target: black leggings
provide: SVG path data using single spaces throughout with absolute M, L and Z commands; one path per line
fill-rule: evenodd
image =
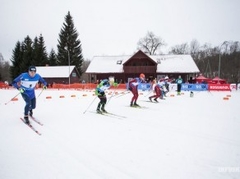
M 99 100 L 100 98 L 100 103 L 102 104 L 106 104 L 107 100 L 106 96 L 105 95 L 103 96 L 98 96 Z
M 177 84 L 177 92 L 181 92 L 181 84 Z

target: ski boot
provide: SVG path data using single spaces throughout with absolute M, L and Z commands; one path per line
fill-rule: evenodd
M 102 112 L 99 108 L 95 111 L 97 111 L 97 113 L 102 114 Z
M 31 116 L 32 118 L 33 114 L 32 108 L 29 112 L 29 116 Z
M 101 108 L 101 110 L 103 113 L 107 113 L 107 111 L 103 108 Z
M 135 101 L 134 106 L 136 107 L 140 107 Z
M 29 116 L 24 116 L 24 119 L 25 123 L 29 125 L 30 123 L 28 117 Z

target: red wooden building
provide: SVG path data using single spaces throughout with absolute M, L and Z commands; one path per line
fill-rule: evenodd
M 94 56 L 86 72 L 88 76 L 87 81 L 92 83 L 105 78 L 114 77 L 117 82 L 122 82 L 124 83 L 128 81 L 128 78 L 138 77 L 140 73 L 144 73 L 146 78 L 150 80 L 155 78 L 159 78 L 167 75 L 171 78 L 177 78 L 180 74 L 184 80 L 188 80 L 191 76 L 195 76 L 200 72 L 194 61 L 190 55 L 148 55 L 140 50 L 134 54 L 130 56 L 125 55 L 121 56 Z

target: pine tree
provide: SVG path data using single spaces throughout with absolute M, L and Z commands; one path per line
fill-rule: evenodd
M 18 41 L 15 46 L 15 49 L 13 50 L 13 54 L 11 59 L 12 65 L 10 68 L 10 70 L 11 78 L 13 79 L 19 75 L 22 71 L 22 61 L 23 57 L 22 44 Z
M 74 26 L 74 24 L 72 16 L 71 17 L 70 12 L 68 12 L 68 13 L 65 17 L 65 21 L 59 35 L 58 46 L 57 44 L 58 52 L 57 57 L 58 61 L 57 61 L 59 65 L 75 65 L 77 70 L 80 76 L 82 73 L 82 69 L 83 57 L 82 53 L 81 42 L 78 38 L 78 34 L 76 29 Z
M 34 63 L 37 67 L 38 66 L 38 62 L 37 64 L 38 60 L 39 50 L 39 45 L 38 38 L 36 37 L 34 38 L 33 47 L 33 65 Z
M 21 63 L 22 71 L 26 71 L 25 72 L 27 71 L 29 66 L 34 65 L 35 65 L 33 59 L 33 47 L 32 49 L 33 42 L 32 40 L 28 35 L 24 40 L 22 47 L 23 49 L 23 58 Z
M 48 58 L 48 53 L 47 55 L 44 39 L 41 33 L 39 37 L 40 38 L 35 37 L 33 45 L 33 56 L 32 63 L 36 66 L 44 66 L 49 63 Z
M 13 55 L 11 61 L 13 65 L 10 68 L 11 75 L 12 79 L 18 76 L 20 73 L 25 72 L 27 71 L 29 66 L 32 65 L 34 65 L 33 54 L 33 49 L 32 44 L 33 44 L 32 40 L 28 35 L 21 44 L 19 41 L 17 42 L 14 50 L 13 51 Z
M 14 78 L 24 71 L 25 73 L 30 65 L 39 66 L 44 66 L 47 64 L 49 64 L 48 55 L 46 51 L 46 48 L 44 44 L 44 39 L 42 35 L 40 34 L 39 38 L 35 37 L 33 42 L 31 38 L 27 36 L 22 43 L 18 41 L 16 44 L 15 48 L 13 51 L 13 55 L 11 60 L 13 65 L 12 65 L 10 69 L 11 77 Z
M 55 52 L 53 48 L 50 52 L 48 59 L 49 57 L 49 66 L 56 66 L 57 64 L 57 57 Z

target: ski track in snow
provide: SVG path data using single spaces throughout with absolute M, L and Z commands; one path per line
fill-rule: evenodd
M 1 115 L 0 124 L 0 129 L 2 133 L 0 137 L 1 144 L 0 151 L 0 178 L 17 179 L 22 178 L 29 179 L 56 178 L 60 179 L 67 178 L 104 178 L 121 179 L 136 178 L 140 179 L 157 178 L 193 178 L 197 179 L 208 178 L 214 179 L 231 178 L 236 178 L 240 176 L 240 172 L 221 172 L 220 169 L 226 167 L 234 167 L 239 170 L 240 164 L 240 125 L 239 120 L 240 112 L 238 107 L 240 92 L 195 92 L 194 98 L 190 98 L 189 91 L 180 96 L 169 97 L 175 92 L 170 92 L 164 101 L 159 99 L 159 103 L 148 102 L 149 92 L 142 92 L 139 97 L 138 104 L 145 107 L 141 109 L 128 107 L 132 96 L 130 93 L 120 96 L 122 92 L 115 96 L 107 95 L 110 101 L 106 106 L 106 110 L 119 116 L 104 115 L 94 114 L 99 100 L 93 96 L 93 91 L 61 90 L 49 90 L 43 92 L 37 100 L 37 107 L 33 115 L 45 125 L 41 126 L 30 119 L 32 125 L 43 135 L 39 136 L 19 120 L 23 113 L 24 102 L 19 94 L 17 101 L 12 101 L 5 105 L 11 98 L 17 94 L 17 90 L 0 90 L 1 97 L 0 102 Z M 232 96 L 227 100 L 222 99 L 228 94 Z M 36 90 L 36 97 L 42 91 Z M 52 99 L 45 99 L 50 95 Z M 64 94 L 64 98 L 59 97 Z

